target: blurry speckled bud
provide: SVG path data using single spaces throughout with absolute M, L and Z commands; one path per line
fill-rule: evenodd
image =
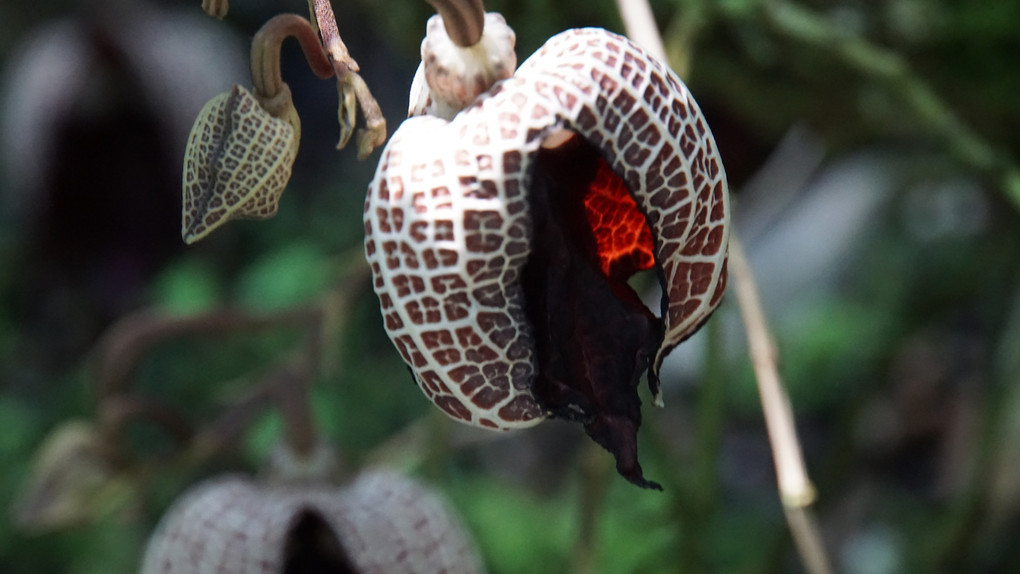
M 432 16 L 428 21 L 426 36 L 421 45 L 422 62 L 413 80 L 408 115 L 413 116 L 429 114 L 446 119 L 450 119 L 498 81 L 510 77 L 516 68 L 515 34 L 499 13 L 486 13 L 483 35 L 475 45 L 461 48 L 451 40 L 439 15 Z
M 182 237 L 189 244 L 201 239 L 218 227 L 235 218 L 267 219 L 276 214 L 279 199 L 289 180 L 300 137 L 300 126 L 295 113 L 283 114 L 286 119 L 275 117 L 265 110 L 253 93 L 235 84 L 233 90 L 214 97 L 202 109 L 192 129 L 186 150 L 184 168 Z M 289 103 L 289 90 L 284 86 L 284 97 Z
M 13 518 L 16 525 L 30 532 L 47 532 L 85 523 L 107 514 L 124 510 L 133 503 L 135 491 L 131 482 L 117 472 L 105 455 L 103 440 L 95 426 L 89 422 L 75 420 L 64 423 L 51 432 L 36 453 L 33 466 L 25 485 L 13 505 Z
M 174 504 L 149 542 L 141 572 L 145 574 L 170 573 L 205 574 L 249 574 L 295 572 L 422 573 L 475 573 L 483 570 L 471 539 L 441 499 L 418 483 L 390 472 L 365 472 L 346 488 L 309 484 L 265 487 L 237 475 L 214 479 L 193 488 Z

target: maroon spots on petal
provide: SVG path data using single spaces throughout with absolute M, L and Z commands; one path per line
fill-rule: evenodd
M 449 394 L 449 389 L 444 383 L 441 377 L 434 371 L 430 369 L 421 371 L 417 378 L 419 384 L 434 394 L 439 393 Z
M 458 274 L 454 273 L 447 273 L 449 274 L 438 275 L 431 278 L 430 283 L 433 291 L 438 294 L 444 294 L 449 290 L 461 290 L 467 288 L 467 284 L 463 278 Z
M 627 124 L 635 131 L 639 130 L 648 123 L 650 118 L 648 112 L 642 108 L 638 108 L 628 117 Z M 654 126 L 649 126 L 649 128 L 654 129 Z
M 651 147 L 657 146 L 659 144 L 661 137 L 661 133 L 655 125 L 649 125 L 639 133 L 637 140 Z
M 478 367 L 473 365 L 462 365 L 448 371 L 448 375 L 451 380 L 463 388 L 465 382 L 476 376 L 484 382 L 484 380 L 481 376 Z
M 467 262 L 465 268 L 468 275 L 474 277 L 486 268 L 487 261 L 480 259 L 472 259 Z
M 465 247 L 469 252 L 478 253 L 492 253 L 500 250 L 504 239 L 501 236 L 493 234 L 470 234 L 465 237 Z
M 434 250 L 430 249 L 426 249 L 422 251 L 421 257 L 427 269 L 433 270 L 439 267 L 439 261 Z
M 477 391 L 471 398 L 471 402 L 483 409 L 489 410 L 506 399 L 509 395 L 509 389 L 505 387 L 501 387 L 492 385 L 486 385 Z
M 475 187 L 465 194 L 466 196 L 481 199 L 490 199 L 496 197 L 498 194 L 498 188 L 495 182 L 487 179 L 488 180 L 482 180 L 479 185 Z
M 476 322 L 483 332 L 488 332 L 501 327 L 506 327 L 512 324 L 511 318 L 504 313 L 498 312 L 479 312 L 476 318 Z
M 507 212 L 511 215 L 515 215 L 527 209 L 527 205 L 525 201 L 521 200 L 517 200 L 519 201 L 507 202 L 506 207 Z
M 409 227 L 409 235 L 415 242 L 423 243 L 427 241 L 428 237 L 426 233 L 428 226 L 428 222 L 422 221 L 413 221 Z
M 419 301 L 409 301 L 405 306 L 405 310 L 412 323 L 416 325 L 421 325 L 425 323 L 425 318 L 420 305 Z
M 487 384 L 485 377 L 479 373 L 475 372 L 469 376 L 459 386 L 461 393 L 467 396 L 470 396 L 475 393 L 478 389 Z
M 500 358 L 500 355 L 493 348 L 483 344 L 481 347 L 475 347 L 464 352 L 464 358 L 473 363 L 486 363 Z
M 502 308 L 506 306 L 506 301 L 502 286 L 492 283 L 473 290 L 471 294 L 474 299 L 484 306 Z
M 460 351 L 454 348 L 447 348 L 433 352 L 433 357 L 440 365 L 445 366 L 457 363 L 461 361 L 461 355 Z
M 674 99 L 671 103 L 671 108 L 672 112 L 682 120 L 686 120 L 688 115 L 687 104 L 679 99 Z
M 520 188 L 520 182 L 516 179 L 507 179 L 504 183 L 504 193 L 507 199 L 512 199 L 517 197 L 521 195 Z
M 465 210 L 464 215 L 464 229 L 469 231 L 485 229 L 492 230 L 497 230 L 501 229 L 504 222 L 503 217 L 496 211 Z
M 438 249 L 437 252 L 442 266 L 448 267 L 457 265 L 459 257 L 457 251 L 449 249 Z
M 673 325 L 678 325 L 682 323 L 689 317 L 695 315 L 702 304 L 702 300 L 697 298 L 692 299 L 688 299 L 681 304 L 675 305 L 671 304 L 668 310 L 668 324 Z
M 452 220 L 434 220 L 434 241 L 449 241 L 454 239 L 454 226 Z
M 466 293 L 454 293 L 445 297 L 443 301 L 443 310 L 448 322 L 453 322 L 469 317 L 471 305 Z
M 628 147 L 624 153 L 624 161 L 631 166 L 639 166 L 643 165 L 650 155 L 650 150 L 636 143 L 633 143 Z
M 577 100 L 576 96 L 558 86 L 554 86 L 553 92 L 559 104 L 568 110 L 573 108 Z
M 393 276 L 391 280 L 391 284 L 396 290 L 397 297 L 401 298 L 409 296 L 411 293 L 410 280 L 408 276 L 403 274 Z
M 613 104 L 621 114 L 628 115 L 631 111 L 637 100 L 628 91 L 624 90 L 619 93 L 613 101 Z
M 515 421 L 526 421 L 538 418 L 544 415 L 543 411 L 533 399 L 525 395 L 521 395 L 516 397 L 498 411 L 499 417 L 504 420 Z
M 404 326 L 403 322 L 397 313 L 390 313 L 385 315 L 384 320 L 385 325 L 388 330 L 395 331 L 403 328 Z
M 380 207 L 376 209 L 376 215 L 379 221 L 379 228 L 381 232 L 386 233 L 392 233 L 392 228 L 389 221 L 389 211 L 384 208 Z
M 483 341 L 479 334 L 475 330 L 472 326 L 468 326 L 459 328 L 455 329 L 455 334 L 458 344 L 463 347 L 473 347 L 481 344 Z
M 429 209 L 425 202 L 426 198 L 424 192 L 415 192 L 412 196 L 412 205 L 416 213 L 424 213 Z
M 462 176 L 458 179 L 462 189 L 462 193 L 466 195 L 470 193 L 477 185 L 478 179 L 474 176 Z
M 709 256 L 716 254 L 722 247 L 724 235 L 724 229 L 721 225 L 712 228 L 708 235 L 701 252 L 702 255 Z
M 450 396 L 437 396 L 433 399 L 435 404 L 454 418 L 467 421 L 471 421 L 471 411 L 455 398 Z
M 726 289 L 728 274 L 727 268 L 728 260 L 724 260 L 723 262 L 719 280 L 716 286 L 715 291 L 710 299 L 709 307 L 715 308 L 720 302 Z
M 590 109 L 584 106 L 577 115 L 576 123 L 579 128 L 585 131 L 588 131 L 594 129 L 597 123 L 597 119 Z
M 440 309 L 440 302 L 435 298 L 426 296 L 421 299 L 423 309 L 424 307 L 425 322 L 431 324 L 440 323 L 442 320 Z
M 424 331 L 421 335 L 422 340 L 426 347 L 426 349 L 434 349 L 445 346 L 452 346 L 454 343 L 451 333 L 446 329 L 440 329 L 438 330 Z

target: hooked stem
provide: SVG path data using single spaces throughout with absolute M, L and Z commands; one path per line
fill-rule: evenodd
M 279 14 L 265 23 L 252 40 L 251 57 L 251 73 L 255 95 L 266 110 L 275 117 L 283 116 L 290 105 L 289 91 L 282 78 L 280 56 L 283 41 L 290 36 L 297 39 L 312 70 L 319 77 L 325 79 L 334 75 L 334 67 L 310 22 L 304 18 L 295 14 Z
M 483 0 L 425 0 L 433 6 L 442 18 L 448 35 L 455 44 L 465 48 L 475 45 L 480 41 L 484 29 L 485 11 Z

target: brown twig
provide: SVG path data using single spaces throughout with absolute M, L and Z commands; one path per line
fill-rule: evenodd
M 324 79 L 334 76 L 334 68 L 314 29 L 309 21 L 295 14 L 280 14 L 271 19 L 263 25 L 252 40 L 251 53 L 251 73 L 255 94 L 268 112 L 276 116 L 280 115 L 280 107 L 270 104 L 285 93 L 286 85 L 283 81 L 280 63 L 280 54 L 283 41 L 290 36 L 297 39 L 312 70 L 319 77 Z M 285 98 L 289 101 L 289 92 Z
M 777 353 L 765 319 L 753 274 L 740 243 L 735 236 L 731 236 L 729 265 L 744 325 L 775 464 L 780 495 L 789 526 L 807 570 L 814 574 L 828 574 L 831 570 L 814 515 L 810 508 L 816 497 L 816 492 L 806 472 L 795 427 L 791 404 L 778 372 L 776 359 Z
M 99 400 L 116 395 L 128 394 L 131 379 L 140 360 L 148 350 L 154 346 L 182 336 L 201 334 L 218 334 L 294 326 L 314 326 L 320 311 L 316 306 L 306 306 L 274 313 L 260 315 L 237 309 L 221 309 L 199 315 L 182 317 L 171 316 L 152 311 L 140 311 L 121 319 L 106 332 L 97 344 L 95 352 L 97 359 L 96 394 Z

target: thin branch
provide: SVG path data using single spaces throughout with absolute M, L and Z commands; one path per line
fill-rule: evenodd
M 269 314 L 255 314 L 236 309 L 224 309 L 193 316 L 179 317 L 169 316 L 153 311 L 140 311 L 123 318 L 112 326 L 99 341 L 94 352 L 97 357 L 96 396 L 100 400 L 110 396 L 127 394 L 130 381 L 139 362 L 146 352 L 154 346 L 185 335 L 234 333 L 250 330 L 294 326 L 310 327 L 317 324 L 317 318 L 321 311 L 316 306 L 307 306 Z
M 280 54 L 283 41 L 290 36 L 297 39 L 313 72 L 319 77 L 324 79 L 334 76 L 334 68 L 309 21 L 295 14 L 280 14 L 272 18 L 261 27 L 252 40 L 250 68 L 255 94 L 262 100 L 271 100 L 284 92 L 286 84 L 283 82 L 280 63 Z M 275 111 L 266 109 L 271 113 Z
M 647 1 L 624 0 L 616 0 L 617 5 L 628 36 L 648 51 L 650 55 L 663 62 L 668 61 L 663 41 L 650 6 Z
M 729 266 L 746 333 L 775 464 L 780 494 L 787 520 L 802 558 L 808 571 L 815 574 L 828 574 L 831 570 L 815 518 L 809 507 L 816 498 L 816 492 L 806 472 L 796 431 L 790 401 L 779 375 L 776 360 L 777 353 L 764 316 L 753 274 L 740 243 L 735 236 L 731 235 L 729 258 Z

